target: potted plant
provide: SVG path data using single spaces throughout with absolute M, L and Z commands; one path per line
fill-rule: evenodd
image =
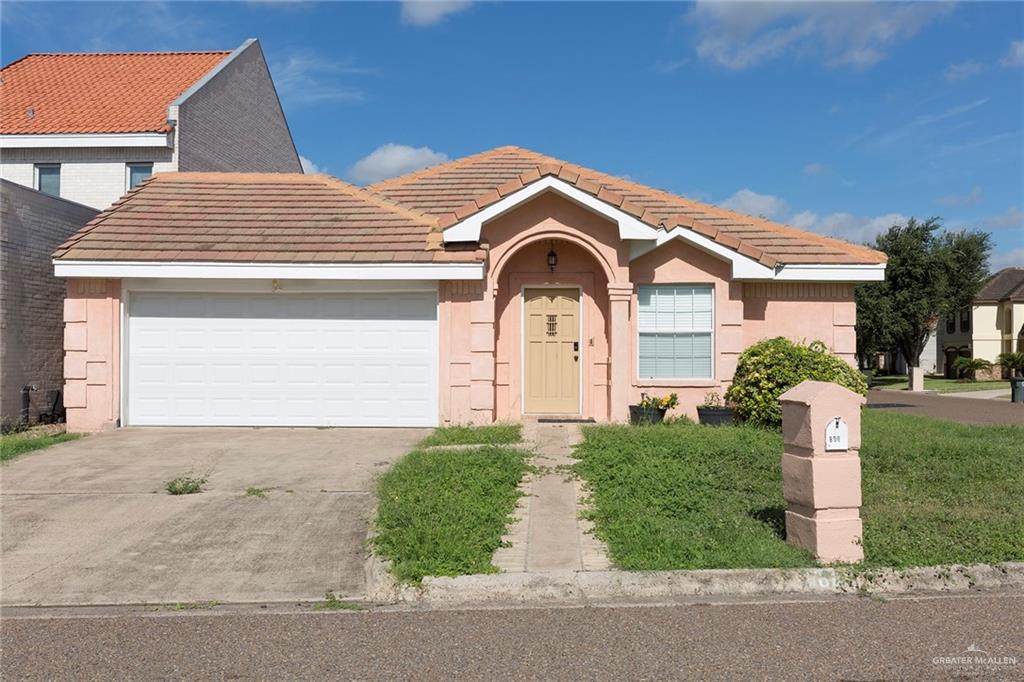
M 1024 369 L 1024 352 L 1010 352 L 1002 353 L 998 358 L 998 362 L 1009 375 L 1009 381 L 1011 385 L 1011 402 L 1024 403 Z
M 629 406 L 630 414 L 630 423 L 634 425 L 662 423 L 668 410 L 678 406 L 678 397 L 676 393 L 672 393 L 667 396 L 659 398 L 643 393 L 639 404 Z
M 697 407 L 697 410 L 700 424 L 713 426 L 724 425 L 732 425 L 734 418 L 734 409 L 724 401 L 719 393 L 713 391 L 706 394 L 703 403 Z

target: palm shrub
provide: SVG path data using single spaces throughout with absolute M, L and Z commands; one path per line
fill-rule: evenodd
M 952 364 L 952 368 L 960 372 L 964 373 L 969 381 L 976 381 L 977 377 L 977 372 L 991 369 L 992 365 L 990 361 L 981 358 L 963 357 L 958 357 Z
M 998 355 L 998 363 L 1004 368 L 1009 371 L 1011 377 L 1024 374 L 1024 352 L 1007 352 Z
M 736 413 L 750 423 L 773 428 L 781 426 L 782 414 L 778 399 L 781 394 L 805 380 L 814 380 L 836 383 L 862 395 L 867 393 L 867 383 L 863 375 L 841 358 L 831 353 L 822 342 L 816 341 L 808 345 L 799 344 L 781 336 L 760 342 L 746 349 L 739 359 L 733 382 L 726 394 L 726 399 L 735 405 Z

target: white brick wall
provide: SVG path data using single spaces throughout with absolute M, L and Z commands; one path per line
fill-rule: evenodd
M 142 162 L 154 162 L 154 173 L 178 170 L 171 148 L 111 148 L 107 149 L 87 148 L 50 149 L 5 149 L 0 152 L 0 177 L 21 185 L 34 188 L 35 179 L 34 166 L 40 163 L 61 163 L 61 198 L 103 210 L 127 192 L 127 163 Z

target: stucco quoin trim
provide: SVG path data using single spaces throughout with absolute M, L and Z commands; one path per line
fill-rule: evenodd
M 312 263 L 290 264 L 183 262 L 81 261 L 53 260 L 55 277 L 76 278 L 113 278 L 222 279 L 312 279 L 335 280 L 483 280 L 484 268 L 483 263 L 426 263 L 410 264 L 382 263 L 350 264 Z

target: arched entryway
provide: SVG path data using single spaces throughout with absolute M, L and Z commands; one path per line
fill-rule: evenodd
M 609 267 L 601 255 L 584 242 L 564 233 L 536 234 L 503 253 L 492 272 L 491 282 L 495 295 L 496 361 L 495 406 L 496 418 L 514 420 L 529 414 L 589 418 L 601 421 L 609 419 L 610 377 Z

